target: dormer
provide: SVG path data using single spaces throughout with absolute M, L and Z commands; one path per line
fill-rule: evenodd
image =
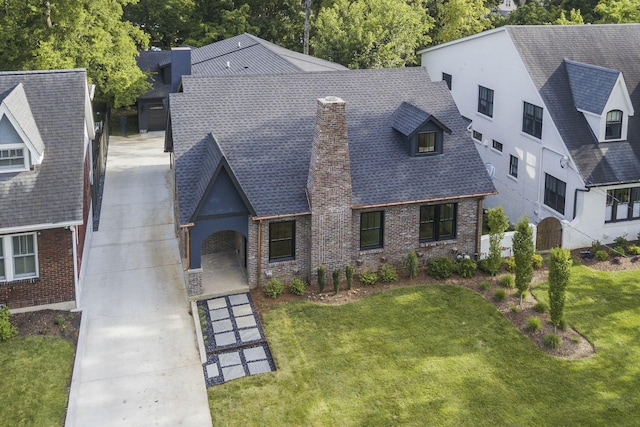
M 41 164 L 44 156 L 44 144 L 34 119 L 23 87 L 21 83 L 11 90 L 0 95 L 0 173 L 18 172 L 28 170 L 37 165 Z
M 403 135 L 406 141 L 410 156 L 414 157 L 421 156 L 429 156 L 443 153 L 444 132 L 450 134 L 451 130 L 430 114 L 415 106 L 404 101 L 397 110 L 394 115 L 392 127 Z
M 598 141 L 605 142 L 623 141 L 627 139 L 628 123 L 628 118 L 634 115 L 634 111 L 623 75 L 620 71 L 593 65 L 576 62 L 565 59 L 565 64 L 576 109 L 584 115 Z

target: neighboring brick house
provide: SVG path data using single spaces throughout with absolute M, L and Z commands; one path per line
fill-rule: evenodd
M 86 255 L 89 247 L 91 232 L 91 187 L 92 165 L 91 142 L 95 134 L 89 90 L 85 69 L 52 71 L 0 72 L 0 303 L 17 308 L 63 303 L 58 307 L 73 308 L 79 298 Z
M 176 180 L 177 212 L 191 295 L 198 294 L 201 281 L 201 254 L 217 247 L 236 249 L 239 264 L 245 267 L 249 286 L 256 287 L 272 276 L 287 282 L 298 277 L 314 282 L 316 268 L 322 264 L 330 271 L 351 264 L 359 271 L 378 268 L 384 262 L 399 266 L 409 250 L 416 250 L 423 259 L 441 255 L 476 254 L 479 250 L 483 198 L 495 190 L 466 129 L 468 124 L 460 115 L 444 83 L 432 83 L 423 68 L 412 68 L 224 77 L 184 76 L 182 93 L 170 95 L 170 131 L 166 134 L 166 146 L 172 153 Z
M 287 49 L 250 34 L 245 33 L 198 48 L 183 47 L 166 50 L 155 50 L 141 51 L 137 61 L 139 68 L 150 73 L 152 88 L 144 95 L 137 99 L 139 128 L 140 132 L 166 130 L 166 105 L 168 93 L 177 92 L 181 76 L 186 75 L 217 75 L 262 74 L 342 70 L 347 70 L 344 66 Z
M 433 80 L 446 80 L 460 112 L 472 120 L 473 139 L 484 161 L 495 173 L 494 183 L 500 194 L 486 198 L 486 206 L 502 205 L 513 223 L 524 214 L 537 226 L 537 248 L 542 250 L 561 245 L 570 249 L 591 246 L 592 241 L 610 243 L 621 236 L 634 241 L 640 231 L 640 117 L 634 113 L 640 106 L 640 24 L 617 24 L 613 25 L 580 25 L 506 26 L 423 50 L 422 63 Z

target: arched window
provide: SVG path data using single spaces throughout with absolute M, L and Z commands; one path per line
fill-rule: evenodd
M 607 113 L 606 120 L 605 140 L 616 139 L 620 139 L 622 134 L 622 119 L 623 115 L 622 111 L 618 110 L 612 110 Z

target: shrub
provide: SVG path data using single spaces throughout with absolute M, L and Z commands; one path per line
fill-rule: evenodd
M 410 279 L 412 279 L 416 277 L 418 273 L 418 259 L 417 255 L 415 251 L 411 250 L 408 253 L 405 259 L 405 267 L 409 275 Z
M 515 287 L 515 280 L 513 275 L 509 274 L 505 274 L 501 276 L 500 276 L 498 280 L 498 282 L 502 287 L 511 289 Z
M 380 276 L 383 282 L 387 283 L 391 283 L 396 281 L 398 280 L 398 276 L 397 272 L 395 268 L 387 264 L 383 264 L 380 271 Z
M 640 246 L 634 245 L 630 245 L 627 250 L 627 252 L 631 255 L 640 255 Z
M 500 268 L 502 261 L 502 246 L 501 244 L 504 237 L 505 230 L 507 230 L 509 226 L 509 222 L 507 216 L 505 215 L 502 205 L 494 208 L 488 209 L 487 216 L 488 225 L 490 230 L 489 241 L 489 253 L 487 257 L 486 267 L 491 275 L 495 275 Z
M 65 321 L 65 320 L 64 316 L 58 316 L 54 319 L 54 323 L 57 327 L 58 326 L 62 325 Z
M 533 332 L 537 332 L 541 329 L 542 325 L 541 319 L 537 317 L 529 317 L 527 320 L 526 325 L 526 329 L 529 331 Z
M 564 308 L 566 295 L 566 288 L 570 280 L 570 254 L 568 250 L 561 248 L 555 248 L 551 250 L 549 261 L 549 273 L 548 284 L 549 282 L 548 293 L 550 309 L 549 311 L 551 323 L 556 327 L 560 327 L 561 323 L 564 318 Z
M 325 285 L 325 273 L 326 271 L 324 266 L 320 265 L 317 269 L 317 278 L 319 290 L 320 293 L 324 293 Z
M 294 279 L 292 283 L 289 286 L 289 290 L 291 294 L 299 296 L 304 295 L 306 288 L 306 284 L 303 280 L 299 279 Z
M 266 295 L 272 298 L 276 298 L 284 292 L 285 288 L 283 284 L 278 279 L 272 278 L 264 287 L 263 289 Z
M 475 261 L 469 258 L 463 258 L 458 260 L 455 264 L 455 270 L 457 274 L 464 278 L 470 278 L 475 276 L 477 265 Z
M 542 267 L 543 263 L 543 258 L 540 254 L 534 253 L 532 256 L 532 264 L 535 269 L 538 269 Z
M 518 313 L 519 311 L 519 307 L 515 305 L 510 307 L 510 311 L 514 313 Z
M 17 333 L 17 328 L 13 325 L 11 323 L 9 318 L 10 314 L 9 310 L 7 306 L 3 306 L 0 310 L 0 342 L 8 340 L 14 337 Z
M 345 275 L 346 279 L 347 287 L 348 290 L 352 289 L 353 283 L 353 277 L 354 271 L 353 267 L 349 264 L 348 263 L 345 267 Z
M 442 279 L 446 278 L 451 277 L 453 271 L 454 265 L 453 261 L 445 256 L 441 256 L 430 261 L 428 265 L 427 270 L 428 274 L 434 278 L 438 279 Z
M 537 302 L 533 307 L 534 311 L 541 313 L 544 313 L 548 311 L 548 305 L 544 302 Z
M 503 289 L 499 289 L 495 291 L 493 295 L 495 300 L 498 301 L 503 301 L 506 299 L 507 295 L 505 290 Z
M 608 257 L 609 256 L 607 252 L 603 250 L 598 250 L 600 251 L 595 252 L 595 256 L 597 260 L 601 261 L 605 261 Z
M 332 276 L 333 282 L 334 292 L 336 295 L 339 291 L 340 285 L 340 276 L 341 270 L 337 268 L 336 267 L 333 271 Z
M 370 270 L 366 270 L 366 271 L 360 274 L 359 277 L 360 283 L 365 286 L 370 286 L 375 284 L 378 279 L 378 276 L 376 272 Z
M 614 242 L 616 246 L 621 247 L 625 250 L 628 248 L 629 244 L 628 240 L 624 237 L 623 236 L 619 236 L 614 239 Z
M 624 256 L 625 254 L 625 250 L 623 246 L 617 246 L 611 250 L 613 256 Z
M 559 336 L 555 334 L 551 333 L 550 334 L 546 334 L 543 339 L 543 344 L 549 348 L 554 349 L 561 347 L 561 340 Z
M 603 250 L 602 245 L 599 241 L 595 240 L 593 242 L 592 240 L 591 251 L 593 253 L 595 253 L 599 251 Z
M 487 290 L 491 288 L 491 283 L 488 281 L 484 280 L 479 283 L 479 288 L 482 290 Z
M 515 257 L 511 256 L 512 257 L 506 257 L 503 259 L 503 263 L 504 267 L 507 271 L 512 273 L 515 272 L 516 266 Z

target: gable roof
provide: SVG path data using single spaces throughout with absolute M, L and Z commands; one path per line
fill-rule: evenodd
M 81 223 L 83 218 L 83 198 L 85 138 L 86 121 L 85 109 L 88 98 L 86 74 L 85 69 L 69 70 L 9 72 L 0 72 L 0 93 L 11 91 L 21 84 L 31 111 L 31 119 L 20 119 L 24 122 L 32 120 L 39 131 L 44 149 L 43 163 L 33 170 L 16 173 L 0 173 L 0 229 L 70 223 Z M 22 110 L 20 114 L 27 114 L 26 110 Z
M 619 71 L 597 66 L 573 61 L 565 59 L 565 65 L 575 105 L 577 109 L 600 115 L 603 111 L 614 87 L 620 75 Z
M 528 72 L 587 186 L 629 182 L 637 182 L 640 178 L 640 117 L 636 114 L 628 120 L 628 141 L 598 143 L 582 113 L 578 112 L 575 107 L 579 104 L 596 110 L 606 89 L 612 78 L 606 70 L 619 70 L 622 74 L 635 111 L 640 108 L 640 24 L 614 24 L 610 25 L 543 26 L 508 26 L 503 29 L 511 38 Z M 597 79 L 595 92 L 575 99 L 571 78 L 586 78 L 588 72 Z M 587 64 L 594 68 L 575 66 L 575 63 Z M 575 84 L 582 87 L 583 83 Z
M 420 127 L 428 121 L 432 121 L 448 133 L 452 132 L 438 120 L 430 114 L 415 106 L 407 102 L 403 102 L 394 114 L 392 127 L 406 136 L 410 136 L 416 132 Z
M 171 82 L 164 82 L 162 74 L 162 68 L 171 62 L 171 50 L 149 50 L 147 51 L 140 51 L 136 61 L 138 66 L 142 71 L 150 73 L 149 80 L 151 82 L 152 86 L 145 94 L 139 97 L 143 99 L 148 98 L 165 98 L 171 91 Z
M 14 89 L 7 92 L 4 97 L 0 96 L 1 103 L 16 122 L 16 124 L 25 135 L 27 139 L 25 143 L 29 145 L 32 150 L 34 150 L 37 157 L 36 162 L 40 163 L 45 148 L 40 133 L 36 124 L 23 87 L 22 83 L 18 83 Z
M 170 95 L 170 109 L 180 220 L 181 225 L 190 222 L 202 193 L 203 182 L 211 179 L 212 162 L 224 156 L 258 217 L 309 212 L 306 190 L 318 97 L 335 96 L 345 99 L 349 140 L 354 207 L 487 194 L 495 191 L 474 145 L 470 143 L 465 121 L 460 115 L 445 84 L 431 82 L 424 68 L 417 68 L 217 77 L 211 76 L 184 76 L 183 92 Z M 452 133 L 445 138 L 444 154 L 427 158 L 410 157 L 403 136 L 392 127 L 395 112 L 404 101 L 439 118 Z

